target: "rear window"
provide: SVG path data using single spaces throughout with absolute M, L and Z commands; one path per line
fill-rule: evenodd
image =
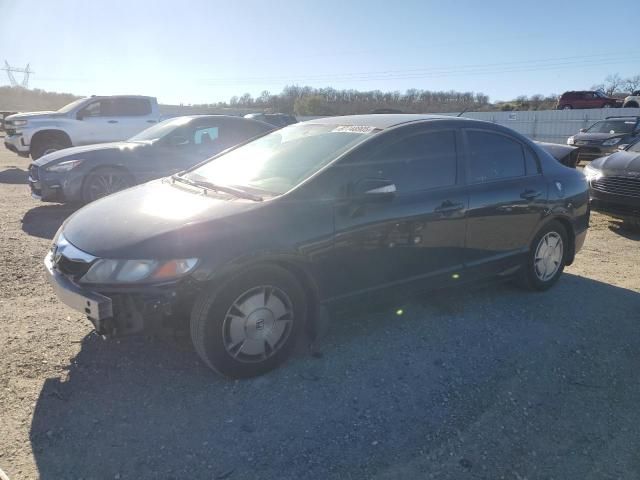
M 515 140 L 501 134 L 477 130 L 467 130 L 467 136 L 470 154 L 469 176 L 471 182 L 478 183 L 524 176 L 526 172 L 524 152 L 521 144 Z
M 151 105 L 149 100 L 144 98 L 116 98 L 112 100 L 111 110 L 112 108 L 112 115 L 117 116 L 140 116 L 149 115 L 151 112 Z

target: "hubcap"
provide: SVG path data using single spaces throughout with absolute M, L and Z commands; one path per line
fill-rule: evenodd
M 89 187 L 89 190 L 91 194 L 91 198 L 94 200 L 111 194 L 124 189 L 128 187 L 128 183 L 123 175 L 112 173 L 108 174 L 104 174 L 94 177 Z
M 556 274 L 560 267 L 563 257 L 563 244 L 561 236 L 556 232 L 549 232 L 542 237 L 536 249 L 534 261 L 534 269 L 537 277 L 543 281 L 548 281 Z
M 52 147 L 45 149 L 43 153 L 43 156 L 48 154 L 59 150 L 59 148 L 55 147 Z
M 274 286 L 267 285 L 253 288 L 240 295 L 234 302 L 227 312 L 223 324 L 223 341 L 226 351 L 237 360 L 245 362 L 260 362 L 272 356 L 285 344 L 293 326 L 293 308 L 289 297 L 281 290 Z

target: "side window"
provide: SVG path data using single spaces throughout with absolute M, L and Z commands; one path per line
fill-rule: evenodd
M 219 134 L 219 128 L 211 126 L 205 126 L 201 127 L 196 127 L 194 134 L 194 144 L 199 145 L 205 146 L 214 144 L 218 138 Z
M 457 162 L 455 132 L 451 130 L 446 130 L 413 135 L 389 145 L 355 168 L 355 180 L 362 178 L 382 178 L 392 181 L 400 194 L 420 191 L 433 188 L 455 185 L 457 176 Z
M 539 163 L 538 162 L 537 156 L 529 147 L 524 147 L 525 161 L 526 172 L 527 176 L 536 175 L 540 173 Z
M 90 103 L 82 109 L 79 113 L 81 113 L 83 117 L 101 117 L 108 116 L 110 111 L 109 104 L 110 102 L 107 100 L 99 100 Z
M 116 98 L 112 100 L 113 103 L 111 116 L 143 116 L 151 114 L 151 105 L 148 99 L 142 98 Z
M 468 130 L 467 135 L 470 156 L 469 161 L 469 182 L 477 183 L 509 178 L 524 176 L 526 171 L 524 154 L 522 144 L 504 135 L 485 131 L 473 130 Z

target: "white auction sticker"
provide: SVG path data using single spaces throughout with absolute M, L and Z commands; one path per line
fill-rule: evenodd
M 344 126 L 339 126 L 333 129 L 332 132 L 336 132 L 357 133 L 370 133 L 375 130 L 375 127 L 367 126 L 346 125 Z

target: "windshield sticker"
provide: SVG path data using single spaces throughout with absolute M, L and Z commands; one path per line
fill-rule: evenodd
M 356 133 L 360 133 L 367 134 L 373 132 L 376 127 L 366 126 L 344 125 L 346 126 L 339 126 L 333 129 L 331 132 L 337 132 Z

